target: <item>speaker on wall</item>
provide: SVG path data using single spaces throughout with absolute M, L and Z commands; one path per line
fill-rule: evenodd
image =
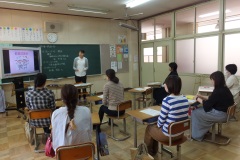
M 44 21 L 44 32 L 48 32 L 48 33 L 52 32 L 55 33 L 60 32 L 62 28 L 62 24 L 57 22 L 50 22 L 46 21 L 45 23 Z

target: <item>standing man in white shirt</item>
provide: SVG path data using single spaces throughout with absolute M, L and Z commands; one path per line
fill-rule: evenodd
M 75 82 L 78 83 L 83 82 L 81 83 L 86 83 L 87 78 L 86 73 L 88 69 L 88 60 L 85 56 L 84 58 L 85 51 L 84 50 L 80 50 L 79 55 L 79 56 L 74 59 L 73 68 L 75 71 Z M 86 100 L 86 94 L 83 95 L 84 101 Z M 86 92 L 86 89 L 83 89 L 83 93 Z M 79 96 L 80 101 L 81 100 L 81 96 Z M 79 91 L 81 94 L 81 89 Z

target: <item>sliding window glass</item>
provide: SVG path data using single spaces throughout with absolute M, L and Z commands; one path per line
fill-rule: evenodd
M 155 35 L 156 39 L 159 39 L 171 37 L 171 32 L 172 18 L 172 14 L 169 14 L 165 15 L 157 16 L 155 19 Z
M 177 40 L 176 43 L 176 62 L 178 65 L 178 71 L 181 73 L 194 73 L 194 39 L 187 39 L 185 40 Z
M 231 29 L 240 28 L 240 0 L 226 0 L 225 17 L 225 29 Z
M 149 48 L 144 48 L 143 51 L 143 55 L 144 57 L 143 62 L 146 63 L 153 63 L 153 48 L 151 47 Z
M 224 57 L 224 69 L 227 64 L 236 64 L 238 69 L 237 75 L 240 76 L 240 48 L 239 41 L 240 37 L 240 33 L 236 34 L 233 34 L 225 35 L 225 45 L 224 49 L 225 47 L 224 54 L 225 52 Z
M 196 41 L 196 47 L 195 66 L 195 73 L 204 74 L 210 74 L 213 72 L 218 70 L 218 36 L 213 36 L 211 37 L 197 38 Z
M 219 29 L 219 14 L 220 6 L 219 1 L 215 1 L 201 5 L 196 8 L 196 32 L 199 33 L 203 33 L 207 32 L 218 31 Z
M 153 40 L 154 40 L 154 19 L 149 19 L 151 20 L 142 21 L 141 24 L 141 37 L 142 41 Z
M 176 15 L 176 32 L 175 30 L 176 36 L 182 35 L 186 35 L 193 34 L 194 32 L 194 20 L 195 12 L 194 8 L 190 9 L 177 12 Z

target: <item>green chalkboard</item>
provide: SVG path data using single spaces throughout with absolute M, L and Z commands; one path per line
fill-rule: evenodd
M 75 57 L 77 57 L 80 50 L 85 50 L 85 57 L 88 58 L 89 68 L 87 72 L 87 75 L 101 74 L 101 68 L 100 49 L 100 45 L 96 45 L 66 44 L 38 44 L 40 45 L 34 44 L 13 44 L 13 46 L 28 47 L 41 47 L 42 57 L 42 72 L 46 74 L 48 78 L 48 79 L 53 78 L 61 78 L 70 77 L 75 75 L 75 73 L 73 69 L 73 62 Z

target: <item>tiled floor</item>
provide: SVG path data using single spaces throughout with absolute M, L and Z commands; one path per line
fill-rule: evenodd
M 45 156 L 44 153 L 34 153 L 34 147 L 29 144 L 26 138 L 24 131 L 24 123 L 25 121 L 21 118 L 17 118 L 17 111 L 9 111 L 9 115 L 5 117 L 5 114 L 0 114 L 0 160 L 39 160 L 52 159 Z M 229 145 L 225 146 L 220 146 L 213 144 L 205 142 L 188 141 L 182 145 L 182 160 L 240 160 L 240 122 L 238 121 L 236 122 L 231 122 L 223 126 L 223 134 L 227 136 L 231 137 L 231 141 Z M 130 160 L 130 153 L 129 148 L 133 147 L 133 122 L 130 116 L 127 120 L 127 129 L 132 135 L 128 140 L 118 142 L 108 138 L 108 140 L 110 155 L 100 158 L 106 160 Z M 138 124 L 138 143 L 142 142 L 143 140 L 146 125 Z M 101 128 L 103 132 L 110 134 L 110 128 L 107 124 L 103 124 Z M 163 160 L 167 160 L 170 159 L 170 156 L 164 153 Z M 131 99 L 131 95 L 128 93 L 125 94 L 125 99 Z M 115 121 L 121 128 L 121 121 Z M 94 131 L 92 141 L 95 142 L 95 133 Z M 94 113 L 98 111 L 98 108 L 93 108 Z M 240 112 L 236 114 L 240 120 Z M 118 136 L 118 129 L 116 128 L 115 132 Z M 161 159 L 159 154 L 155 159 Z M 175 152 L 175 148 L 169 148 Z

